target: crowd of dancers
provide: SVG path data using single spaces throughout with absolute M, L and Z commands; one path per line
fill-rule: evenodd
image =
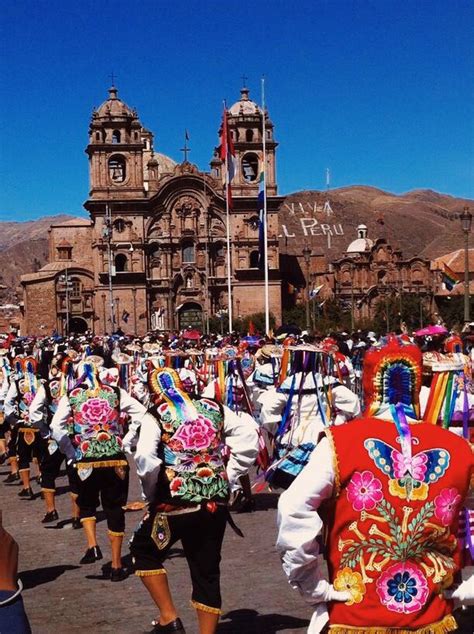
M 293 328 L 280 329 L 277 337 L 201 335 L 197 330 L 151 334 L 141 339 L 124 335 L 35 338 L 4 337 L 0 353 L 0 462 L 10 466 L 2 491 L 33 501 L 41 491 L 44 509 L 37 523 L 50 524 L 59 520 L 55 502 L 56 481 L 64 464 L 69 482 L 72 526 L 84 532 L 85 548 L 80 564 L 87 565 L 103 558 L 96 536 L 96 512 L 101 504 L 106 518 L 111 556 L 110 582 L 121 582 L 128 574 L 121 563 L 127 504 L 144 507 L 145 514 L 130 542 L 134 570 L 158 608 L 154 632 L 185 632 L 170 592 L 164 563 L 173 544 L 180 541 L 191 572 L 192 602 L 197 614 L 200 634 L 214 634 L 221 614 L 220 571 L 221 549 L 226 525 L 240 533 L 230 512 L 253 512 L 255 495 L 267 487 L 280 493 L 277 547 L 287 579 L 315 609 L 308 632 L 329 631 L 338 634 L 372 632 L 435 634 L 457 630 L 453 608 L 466 608 L 474 599 L 472 520 L 469 493 L 473 466 L 470 431 L 474 416 L 474 391 L 471 372 L 470 342 L 436 324 L 410 335 L 406 332 L 379 337 L 372 332 L 336 333 L 326 337 L 312 337 Z M 11 618 L 11 633 L 30 631 L 15 611 L 21 604 L 21 591 L 0 595 L 0 620 Z M 143 501 L 128 501 L 129 469 L 135 469 L 141 482 Z

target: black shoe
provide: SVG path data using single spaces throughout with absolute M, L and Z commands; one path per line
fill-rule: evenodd
M 82 524 L 79 518 L 73 518 L 72 521 L 72 528 L 76 530 L 82 528 Z
M 8 484 L 15 483 L 20 481 L 20 477 L 18 472 L 14 473 L 10 473 L 4 480 L 4 483 Z
M 85 554 L 80 561 L 80 564 L 89 564 L 99 560 L 103 558 L 100 548 L 97 546 L 88 549 Z
M 4 453 L 0 455 L 0 465 L 3 465 L 6 461 L 8 458 L 8 453 Z
M 111 568 L 110 574 L 110 578 L 111 582 L 118 582 L 122 581 L 128 577 L 128 575 L 127 571 L 123 568 Z
M 57 521 L 59 518 L 58 514 L 56 510 L 54 510 L 50 512 L 47 512 L 42 520 L 43 525 L 44 524 L 49 523 L 55 521 Z
M 162 634 L 175 633 L 185 634 L 185 630 L 182 622 L 180 618 L 178 618 L 173 621 L 165 625 L 161 625 L 158 623 L 154 625 L 154 632 Z
M 27 499 L 34 500 L 35 496 L 31 487 L 27 488 L 23 488 L 18 494 L 18 497 L 25 498 L 29 498 Z

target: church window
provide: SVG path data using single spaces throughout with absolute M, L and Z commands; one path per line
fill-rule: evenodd
M 250 219 L 249 217 L 248 223 L 251 229 L 255 231 L 256 230 L 258 229 L 259 225 L 259 218 L 257 215 L 253 215 Z
M 121 156 L 116 155 L 110 158 L 108 163 L 110 180 L 114 183 L 121 183 L 125 181 L 126 175 L 126 166 L 125 159 Z
M 128 260 L 126 255 L 121 253 L 116 255 L 115 260 L 115 268 L 116 272 L 127 272 L 128 270 Z
M 81 285 L 82 287 L 80 280 L 77 278 L 73 278 L 71 279 L 70 288 L 70 296 L 73 297 L 80 297 L 81 293 Z
M 122 218 L 118 218 L 120 219 L 115 220 L 114 224 L 114 228 L 117 232 L 122 233 L 125 229 L 125 222 Z
M 258 268 L 259 266 L 259 251 L 255 250 L 250 253 L 250 268 Z
M 183 244 L 182 251 L 182 259 L 183 263 L 191 263 L 195 262 L 195 251 L 194 244 L 191 242 L 186 242 Z
M 224 249 L 224 244 L 221 242 L 216 242 L 214 246 L 214 254 L 216 258 L 220 258 L 224 257 L 225 254 Z
M 248 182 L 252 182 L 256 180 L 258 176 L 258 156 L 253 153 L 245 154 L 242 160 L 242 171 L 244 180 Z
M 267 130 L 266 132 L 266 136 L 267 140 L 271 140 L 272 136 L 271 135 L 271 130 Z
M 247 131 L 246 129 L 246 141 L 249 142 L 253 142 L 254 136 L 254 132 L 252 129 L 248 129 Z
M 96 140 L 99 141 L 101 140 L 101 137 L 100 132 L 96 132 Z
M 112 136 L 112 143 L 115 144 L 119 144 L 121 141 L 121 135 L 120 131 L 116 130 L 114 130 Z

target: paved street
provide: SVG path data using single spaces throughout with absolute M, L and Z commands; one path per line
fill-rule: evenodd
M 33 501 L 18 499 L 17 494 L 21 487 L 0 484 L 0 506 L 3 510 L 4 526 L 14 535 L 20 546 L 20 575 L 25 587 L 23 596 L 34 634 L 87 633 L 140 634 L 151 630 L 150 622 L 157 614 L 139 579 L 131 576 L 121 583 L 113 584 L 102 576 L 102 565 L 110 562 L 106 525 L 102 517 L 98 525 L 99 543 L 104 554 L 104 560 L 88 567 L 77 564 L 86 547 L 82 531 L 74 531 L 64 521 L 70 518 L 70 501 L 66 489 L 66 477 L 58 480 L 58 509 L 60 521 L 45 528 L 40 522 L 44 512 L 43 503 L 39 496 Z M 233 516 L 246 537 L 241 539 L 228 527 L 224 545 L 222 570 L 223 616 L 218 630 L 219 634 L 305 633 L 311 612 L 297 594 L 287 586 L 274 546 L 275 537 L 276 495 L 262 494 L 257 497 L 256 513 Z M 176 548 L 167 566 L 173 592 L 188 633 L 197 634 L 196 614 L 189 604 L 191 588 L 187 566 L 180 550 Z M 127 513 L 127 541 L 141 517 L 142 512 Z M 140 490 L 134 476 L 131 482 L 130 500 L 138 499 Z M 8 473 L 4 466 L 0 472 L 1 481 Z M 34 482 L 33 488 L 39 492 L 39 486 Z

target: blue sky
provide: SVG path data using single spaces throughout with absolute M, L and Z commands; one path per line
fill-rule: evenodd
M 142 123 L 155 133 L 155 148 L 179 161 L 185 127 L 190 133 L 191 160 L 202 169 L 208 169 L 221 117 L 223 98 L 230 104 L 238 98 L 242 74 L 247 76 L 252 98 L 260 100 L 260 76 L 266 75 L 266 99 L 279 145 L 277 167 L 280 193 L 324 188 L 325 167 L 331 168 L 333 187 L 355 184 L 371 185 L 398 193 L 421 187 L 474 199 L 474 6 L 471 0 L 293 0 L 241 0 L 232 4 L 208 0 L 132 0 L 78 0 L 74 3 L 54 0 L 19 0 L 3 4 L 1 15 L 1 153 L 0 220 L 22 220 L 58 213 L 79 214 L 88 194 L 87 134 L 91 110 L 105 99 L 113 70 L 121 99 L 138 109 Z

